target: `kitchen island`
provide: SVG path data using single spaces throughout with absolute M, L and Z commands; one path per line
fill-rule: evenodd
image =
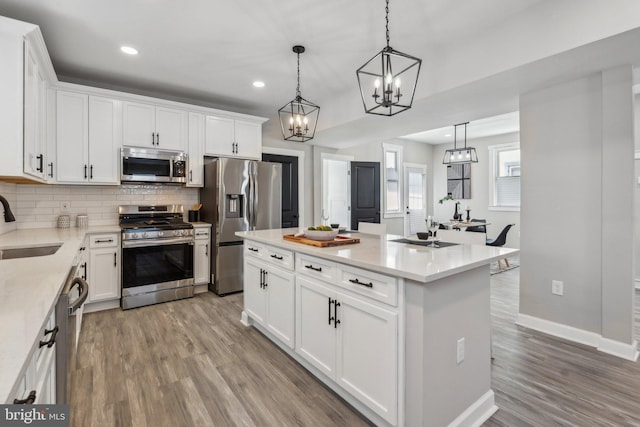
M 297 229 L 236 232 L 244 240 L 244 300 L 243 323 L 254 326 L 378 426 L 456 426 L 479 425 L 497 410 L 491 388 L 489 263 L 516 254 L 518 250 L 477 245 L 458 245 L 436 248 L 396 242 L 401 236 L 380 236 L 352 233 L 361 243 L 331 247 L 316 247 L 284 240 L 283 235 L 296 233 Z

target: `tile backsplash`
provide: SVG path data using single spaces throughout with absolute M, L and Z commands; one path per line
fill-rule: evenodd
M 17 228 L 47 228 L 56 227 L 58 215 L 67 214 L 71 216 L 71 226 L 75 226 L 75 222 L 77 214 L 88 214 L 90 226 L 105 225 L 114 225 L 118 223 L 117 207 L 121 205 L 134 204 L 180 204 L 184 205 L 186 220 L 186 211 L 199 201 L 199 192 L 197 188 L 188 188 L 181 186 L 130 184 L 118 186 L 86 186 L 64 185 L 18 185 L 10 184 L 15 188 L 14 201 L 11 206 L 16 217 Z M 0 184 L 0 194 L 4 195 L 4 184 Z

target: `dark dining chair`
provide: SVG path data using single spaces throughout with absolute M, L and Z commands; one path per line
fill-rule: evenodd
M 477 226 L 474 226 L 466 227 L 466 231 L 473 232 L 477 232 L 486 233 L 486 225 L 481 225 Z M 471 222 L 486 222 L 486 220 L 484 219 L 477 219 L 473 218 L 472 220 L 471 218 Z
M 507 234 L 511 228 L 516 224 L 508 224 L 500 233 L 495 239 L 486 239 L 486 246 L 492 246 L 501 247 L 506 244 L 506 240 Z M 510 266 L 507 258 L 504 258 L 505 263 L 507 268 L 511 267 Z M 499 259 L 498 262 L 498 267 L 500 271 L 502 269 L 501 264 Z

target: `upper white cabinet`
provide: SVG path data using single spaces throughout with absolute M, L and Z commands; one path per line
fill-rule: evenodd
M 262 152 L 262 130 L 261 123 L 208 115 L 206 116 L 205 151 L 206 155 L 230 157 L 249 158 L 260 159 Z
M 121 116 L 122 102 L 118 100 L 68 91 L 58 91 L 56 106 L 57 113 L 56 126 L 57 152 L 57 183 L 119 184 L 119 154 L 122 138 Z
M 125 101 L 123 105 L 123 146 L 129 146 L 180 151 L 184 151 L 187 146 L 188 125 L 187 112 L 182 110 L 156 105 Z
M 0 16 L 0 56 L 2 64 L 0 68 L 0 141 L 2 141 L 2 154 L 0 158 L 0 176 L 17 182 L 36 181 L 44 182 L 46 165 L 49 160 L 47 156 L 47 116 L 46 112 L 47 102 L 47 86 L 57 80 L 39 29 L 34 25 L 6 18 Z
M 204 184 L 204 170 L 203 170 L 205 134 L 205 118 L 204 114 L 198 113 L 189 113 L 188 160 L 188 173 L 186 187 L 202 187 Z

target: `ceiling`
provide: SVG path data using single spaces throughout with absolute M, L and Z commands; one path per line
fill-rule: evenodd
M 395 49 L 424 59 L 414 104 L 416 113 L 402 112 L 406 119 L 373 117 L 364 114 L 354 71 L 384 46 L 384 2 L 380 0 L 248 0 L 221 2 L 206 0 L 177 1 L 173 0 L 68 0 L 60 3 L 47 0 L 1 0 L 0 14 L 39 25 L 59 79 L 161 97 L 271 118 L 276 117 L 277 109 L 295 97 L 296 55 L 290 50 L 294 44 L 303 44 L 307 51 L 301 55 L 301 91 L 305 98 L 321 106 L 317 143 L 329 146 L 350 145 L 361 141 L 362 132 L 380 128 L 385 133 L 397 136 L 515 111 L 513 96 L 523 88 L 518 87 L 506 97 L 488 101 L 494 107 L 471 111 L 475 102 L 470 96 L 468 107 L 461 104 L 460 95 L 483 92 L 470 84 L 636 27 L 640 9 L 632 0 L 610 0 L 625 5 L 617 8 L 594 0 L 588 0 L 593 7 L 584 7 L 584 0 L 566 0 L 560 4 L 553 0 L 459 0 L 414 0 L 392 1 L 390 5 L 390 43 Z M 591 16 L 616 17 L 588 27 L 580 24 Z M 131 45 L 140 51 L 137 56 L 123 55 L 119 49 L 121 45 Z M 442 141 L 433 134 L 411 137 L 433 143 Z M 251 86 L 254 80 L 265 81 L 266 87 L 259 89 Z M 435 109 L 435 101 L 450 109 Z M 496 123 L 506 127 L 505 119 L 498 119 Z M 429 120 L 419 119 L 424 114 L 431 114 Z M 570 17 L 575 26 L 567 24 L 566 17 Z M 458 97 L 457 102 L 447 99 L 454 95 Z

